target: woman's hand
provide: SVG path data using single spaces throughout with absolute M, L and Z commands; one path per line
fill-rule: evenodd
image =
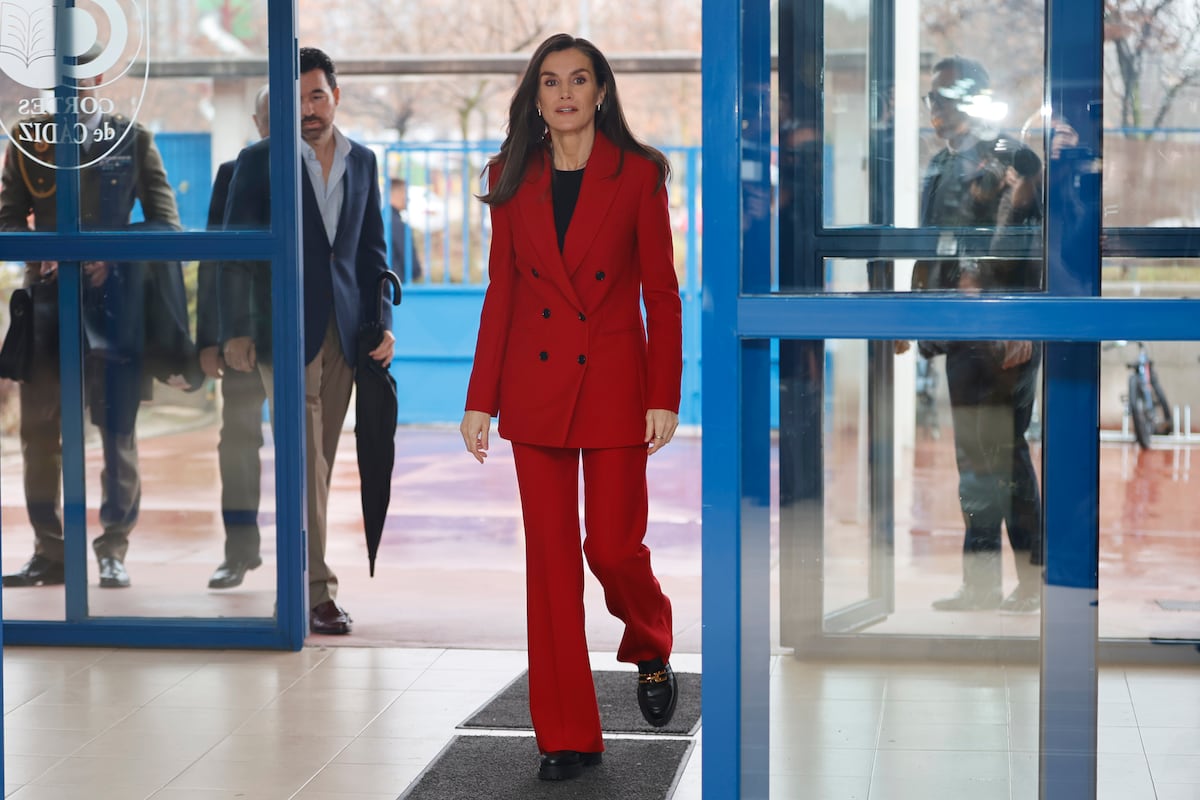
M 490 431 L 490 415 L 483 412 L 467 410 L 459 427 L 467 450 L 481 465 L 487 456 L 489 429 Z
M 647 454 L 652 455 L 671 441 L 678 426 L 678 415 L 674 412 L 663 409 L 649 409 L 646 414 L 646 424 L 645 442 L 649 445 Z

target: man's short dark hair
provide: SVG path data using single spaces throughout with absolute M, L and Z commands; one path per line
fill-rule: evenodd
M 944 71 L 952 71 L 960 82 L 969 82 L 970 94 L 976 94 L 990 87 L 990 78 L 987 71 L 979 61 L 957 55 L 953 55 L 942 59 L 936 63 L 932 70 L 934 74 Z
M 303 47 L 299 49 L 299 71 L 301 75 L 316 69 L 322 70 L 331 89 L 337 89 L 336 68 L 331 58 L 319 48 Z

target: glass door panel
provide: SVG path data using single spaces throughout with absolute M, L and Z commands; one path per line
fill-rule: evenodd
M 1193 341 L 1121 342 L 1103 344 L 1101 365 L 1100 532 L 1100 634 L 1104 638 L 1183 642 L 1200 640 L 1200 596 L 1195 575 L 1200 574 L 1200 548 L 1196 534 L 1200 527 L 1200 514 L 1192 497 L 1193 451 L 1200 440 L 1191 417 L 1200 344 Z
M 270 215 L 237 233 L 221 233 L 229 171 L 217 172 L 244 147 L 269 134 L 270 107 L 292 93 L 291 68 L 281 91 L 268 93 L 269 52 L 290 64 L 293 39 L 288 5 L 234 3 L 225 17 L 204 5 L 149 0 L 81 1 L 69 7 L 36 3 L 5 9 L 5 25 L 22 8 L 41 21 L 23 43 L 27 58 L 15 60 L 7 45 L 0 66 L 0 118 L 5 133 L 0 207 L 0 233 L 9 259 L 0 272 L 0 298 L 21 290 L 33 298 L 37 325 L 33 371 L 21 382 L 0 381 L 0 439 L 6 455 L 0 467 L 5 619 L 31 621 L 150 618 L 254 620 L 273 627 L 280 592 L 276 564 L 276 445 L 257 372 L 236 392 L 217 357 L 223 265 L 249 257 L 270 271 L 268 258 L 291 249 L 263 242 L 272 227 Z M 216 580 L 214 573 L 238 540 L 252 569 L 240 583 Z M 270 143 L 272 151 L 282 150 L 295 126 L 289 120 Z M 268 5 L 281 12 L 268 27 Z M 272 296 L 289 288 L 276 278 Z M 289 46 L 271 51 L 271 37 Z M 270 320 L 271 305 L 257 310 Z

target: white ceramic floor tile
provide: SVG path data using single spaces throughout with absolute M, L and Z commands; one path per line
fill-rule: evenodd
M 1200 717 L 1200 701 L 1192 702 L 1184 700 L 1172 702 L 1165 700 L 1161 702 L 1139 704 L 1134 707 L 1138 724 L 1150 727 L 1181 728 L 1195 728 Z
M 6 729 L 4 744 L 6 757 L 25 755 L 67 756 L 73 753 L 93 739 L 96 734 L 87 731 L 49 730 L 28 729 L 17 731 L 10 731 Z
M 117 730 L 113 729 L 100 734 L 77 750 L 74 755 L 86 758 L 148 759 L 170 761 L 192 761 L 204 755 L 224 738 L 224 733 L 194 733 L 184 729 L 176 730 L 167 735 L 149 735 L 142 733 L 131 734 L 129 730 Z
M 1188 728 L 1161 728 L 1145 726 L 1139 728 L 1146 753 L 1150 755 L 1193 755 L 1200 754 L 1200 727 Z
M 274 762 L 224 761 L 213 758 L 204 758 L 183 770 L 166 785 L 173 789 L 202 789 L 241 790 L 251 797 L 267 800 L 290 797 L 311 779 L 324 764 L 312 763 L 306 766 L 294 763 L 282 764 Z
M 902 783 L 913 780 L 923 780 L 930 776 L 952 783 L 968 780 L 1007 780 L 1009 773 L 1008 754 L 1003 752 L 978 752 L 946 750 L 937 752 L 902 750 L 881 750 L 878 754 L 872 780 L 887 783 Z M 953 794 L 940 794 L 935 796 L 961 796 Z
M 314 790 L 304 787 L 291 800 L 396 800 L 397 794 L 389 792 L 382 793 L 370 793 L 366 794 L 358 793 L 349 794 L 340 792 L 330 792 L 318 789 Z
M 325 734 L 305 736 L 288 734 L 286 730 L 258 735 L 232 735 L 224 738 L 205 753 L 206 757 L 222 761 L 247 761 L 276 764 L 280 764 L 292 759 L 305 763 L 326 763 L 332 760 L 346 747 L 354 741 L 352 737 L 344 737 Z
M 927 723 L 916 721 L 896 720 L 884 724 L 880 730 L 879 748 L 886 750 L 961 750 L 998 752 L 1007 750 L 1009 746 L 1009 730 L 1006 724 L 946 723 Z
M 61 761 L 62 757 L 41 755 L 22 755 L 20 756 L 6 756 L 4 764 L 4 775 L 5 781 L 17 784 L 31 783 Z
M 424 769 L 424 764 L 332 764 L 327 766 L 304 787 L 313 791 L 352 793 L 391 793 L 393 797 L 399 796 L 405 789 Z
M 290 703 L 285 705 L 275 704 L 251 714 L 234 732 L 240 735 L 268 735 L 284 730 L 300 735 L 311 735 L 318 731 L 325 735 L 341 737 L 351 737 L 359 735 L 382 711 L 378 709 L 342 710 L 315 706 L 302 703 Z
M 926 775 L 922 776 L 911 776 L 901 779 L 873 780 L 870 787 L 869 800 L 923 800 L 929 798 L 969 798 L 973 800 L 1011 800 L 1010 784 L 1007 778 L 992 778 L 959 776 L 953 777 L 942 775 Z
M 1156 782 L 1160 781 L 1166 783 L 1195 783 L 1200 789 L 1200 753 L 1194 752 L 1186 755 L 1152 755 L 1147 757 L 1152 777 Z
M 468 687 L 473 691 L 484 691 L 494 694 L 501 691 L 520 675 L 521 670 L 515 670 L 439 669 L 436 665 L 416 679 L 409 688 L 410 691 L 459 692 Z M 631 684 L 635 682 L 631 677 Z
M 1097 733 L 1097 754 L 1145 754 L 1141 731 L 1137 728 L 1100 726 Z
M 128 798 L 143 797 L 165 785 L 189 764 L 190 760 L 183 759 L 173 760 L 130 758 L 84 758 L 73 756 L 60 761 L 33 781 L 32 785 L 57 786 L 74 786 L 80 793 L 80 797 L 90 796 L 91 789 L 98 787 L 105 790 L 124 788 Z
M 288 691 L 300 692 L 326 690 L 338 690 L 344 687 L 362 690 L 391 691 L 406 691 L 425 672 L 425 668 L 371 668 L 324 666 L 306 674 L 288 687 Z
M 335 647 L 328 650 L 328 656 L 319 669 L 338 668 L 353 668 L 421 670 L 427 669 L 447 651 L 443 649 L 350 648 L 343 647 Z
M 150 796 L 147 800 L 248 800 L 249 796 L 245 791 L 238 789 L 207 789 L 164 787 Z
M 103 800 L 394 800 L 456 732 L 456 726 L 526 668 L 526 653 L 506 651 L 332 647 L 308 647 L 297 653 L 156 651 L 32 648 L 5 650 L 5 686 L 22 699 L 5 713 L 7 796 L 22 800 Z M 1037 784 L 1039 696 L 1036 668 L 903 664 L 812 664 L 786 655 L 771 657 L 771 797 L 841 800 L 904 800 L 934 797 L 1009 800 L 1034 796 Z M 1100 677 L 1100 799 L 1151 800 L 1167 800 L 1200 800 L 1200 725 L 1195 712 L 1200 685 L 1190 669 L 1105 670 Z M 675 800 L 702 800 L 702 762 L 699 743 L 678 782 Z M 678 671 L 701 671 L 702 656 L 678 653 L 671 660 Z M 593 653 L 595 669 L 627 669 L 606 652 Z
M 28 784 L 19 788 L 7 797 L 7 800 L 80 800 L 84 797 L 88 800 L 139 800 L 150 795 L 140 792 L 132 794 L 129 786 L 105 786 L 99 785 L 88 787 L 84 796 L 80 786 L 72 785 L 50 785 Z
M 890 698 L 883 705 L 883 722 L 884 727 L 907 723 L 944 724 L 1007 725 L 1009 715 L 1007 703 L 1001 698 L 989 703 L 945 700 L 911 701 L 898 701 Z
M 156 733 L 167 736 L 178 730 L 183 730 L 197 734 L 227 734 L 232 732 L 255 713 L 255 709 L 219 708 L 186 708 L 162 706 L 146 706 L 135 710 L 113 728 L 125 732 Z
M 444 738 L 386 738 L 360 737 L 355 739 L 339 752 L 334 760 L 336 764 L 426 765 L 433 760 L 449 741 L 450 733 Z
M 1169 784 L 1155 782 L 1156 800 L 1200 800 L 1200 784 L 1193 783 Z
M 1153 800 L 1154 796 L 1153 780 L 1146 756 L 1119 754 L 1110 754 L 1097 759 L 1097 800 Z
M 777 743 L 772 742 L 770 752 L 770 770 L 773 774 L 788 775 L 802 775 L 818 777 L 848 777 L 869 778 L 873 770 L 876 753 L 874 749 L 828 748 L 796 748 L 787 742 Z
M 782 798 L 804 798 L 804 800 L 869 800 L 870 779 L 861 777 L 813 776 L 773 773 L 769 777 L 770 796 Z
M 26 704 L 6 714 L 4 719 L 6 731 L 39 730 L 68 730 L 98 733 L 111 727 L 136 712 L 136 707 L 80 704 L 70 705 L 42 705 Z

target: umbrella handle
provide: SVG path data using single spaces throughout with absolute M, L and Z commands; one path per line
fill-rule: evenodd
M 397 274 L 389 269 L 381 272 L 379 278 L 379 287 L 382 298 L 383 284 L 386 282 L 391 284 L 393 289 L 392 302 L 393 306 L 398 306 L 401 304 L 402 294 L 401 284 Z

